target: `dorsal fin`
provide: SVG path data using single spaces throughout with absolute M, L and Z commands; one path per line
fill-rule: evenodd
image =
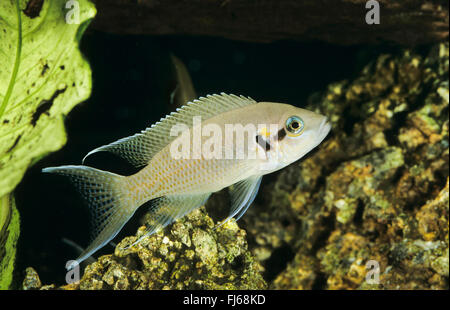
M 109 151 L 125 159 L 135 166 L 140 167 L 147 165 L 153 156 L 175 139 L 178 137 L 169 135 L 171 128 L 176 124 L 186 124 L 190 129 L 193 125 L 193 116 L 201 116 L 203 121 L 222 113 L 249 105 L 258 103 L 249 97 L 230 95 L 223 93 L 219 95 L 215 94 L 200 98 L 188 103 L 182 107 L 171 113 L 140 133 L 116 141 L 107 145 L 102 146 L 91 151 L 83 158 L 83 163 L 88 156 L 100 151 Z

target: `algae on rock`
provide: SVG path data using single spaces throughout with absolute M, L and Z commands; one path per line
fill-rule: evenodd
M 332 83 L 325 93 L 311 95 L 308 107 L 328 116 L 333 124 L 329 138 L 323 142 L 318 151 L 281 171 L 275 181 L 262 188 L 263 196 L 262 204 L 249 209 L 248 216 L 243 218 L 241 225 L 249 235 L 249 247 L 266 269 L 271 268 L 272 258 L 280 247 L 288 248 L 293 254 L 290 260 L 284 259 L 287 266 L 269 284 L 271 288 L 300 289 L 322 288 L 329 289 L 389 289 L 396 288 L 443 289 L 448 288 L 448 256 L 448 177 L 449 161 L 448 74 L 449 44 L 443 43 L 432 47 L 426 57 L 405 49 L 401 55 L 383 55 L 367 66 L 355 80 Z M 380 285 L 365 283 L 366 263 L 370 260 L 378 261 L 381 270 Z
M 79 282 L 61 287 L 65 289 L 263 289 L 267 287 L 262 275 L 262 268 L 247 249 L 246 234 L 233 220 L 214 230 L 214 223 L 202 207 L 196 210 L 159 232 L 144 238 L 139 244 L 129 247 L 145 232 L 145 225 L 140 228 L 136 236 L 124 238 L 116 247 L 114 254 L 101 256 L 97 262 L 93 263 L 86 267 L 84 274 Z

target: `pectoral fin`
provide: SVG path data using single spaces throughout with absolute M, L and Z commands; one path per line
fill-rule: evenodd
M 239 182 L 235 184 L 230 187 L 231 201 L 232 206 L 230 212 L 229 216 L 218 225 L 219 226 L 223 225 L 229 220 L 234 217 L 236 221 L 245 213 L 255 198 L 260 186 L 262 176 L 254 176 Z

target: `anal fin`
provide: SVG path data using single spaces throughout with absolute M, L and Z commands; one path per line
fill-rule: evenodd
M 170 195 L 161 197 L 154 200 L 150 208 L 151 222 L 147 224 L 146 233 L 142 236 L 130 246 L 133 246 L 137 244 L 144 238 L 162 229 L 166 226 L 197 208 L 205 204 L 211 194 L 212 193 L 205 193 L 203 194 L 191 195 L 187 194 L 177 195 Z
M 262 178 L 262 176 L 253 176 L 235 184 L 230 187 L 231 201 L 231 208 L 229 216 L 217 226 L 221 226 L 234 217 L 236 221 L 240 219 L 243 216 L 254 200 L 259 189 Z

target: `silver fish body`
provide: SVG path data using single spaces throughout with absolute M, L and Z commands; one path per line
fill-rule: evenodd
M 85 166 L 66 166 L 47 168 L 42 171 L 67 175 L 78 188 L 90 205 L 95 224 L 92 242 L 75 262 L 79 263 L 112 239 L 140 206 L 148 201 L 153 200 L 152 211 L 153 224 L 148 227 L 147 236 L 204 204 L 212 193 L 233 185 L 230 189 L 232 207 L 229 215 L 222 223 L 232 218 L 239 219 L 246 211 L 256 196 L 262 176 L 282 168 L 299 159 L 321 143 L 328 133 L 331 127 L 325 116 L 286 104 L 267 102 L 257 102 L 249 98 L 223 94 L 203 97 L 193 101 L 140 133 L 98 148 L 88 153 L 86 157 L 100 151 L 114 152 L 142 170 L 132 176 L 123 176 Z

